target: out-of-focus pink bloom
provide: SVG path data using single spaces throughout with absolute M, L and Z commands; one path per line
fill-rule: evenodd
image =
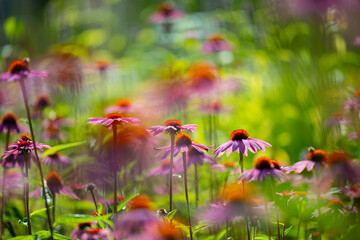
M 134 112 L 138 107 L 133 104 L 129 99 L 119 99 L 115 105 L 112 105 L 106 108 L 104 111 L 107 114 L 117 112 L 124 113 L 124 114 L 132 112 Z
M 84 234 L 83 233 L 80 239 L 81 240 L 107 240 L 109 239 L 108 236 L 110 233 L 109 229 L 104 229 L 94 228 L 90 228 L 92 229 L 87 229 Z
M 50 100 L 49 96 L 45 95 L 46 94 L 43 94 L 39 95 L 36 99 L 34 104 L 34 108 L 37 110 L 42 111 L 46 108 L 51 106 L 52 104 L 51 100 Z
M 66 139 L 66 133 L 61 129 L 64 127 L 71 127 L 74 123 L 70 120 L 72 119 L 64 118 L 54 113 L 50 118 L 43 120 L 42 125 L 43 129 L 44 127 L 43 138 L 46 139 L 58 140 L 62 141 Z
M 26 58 L 23 60 L 19 60 L 12 62 L 9 68 L 7 73 L 4 73 L 0 75 L 0 82 L 6 81 L 9 82 L 15 81 L 19 81 L 22 79 L 28 78 L 32 79 L 43 78 L 47 78 L 48 75 L 47 72 L 38 71 L 30 70 L 29 65 L 30 59 Z
M 164 2 L 158 6 L 156 12 L 151 15 L 149 19 L 151 23 L 160 24 L 165 23 L 170 21 L 179 19 L 184 17 L 185 14 L 181 11 L 177 9 L 174 5 L 170 3 Z
M 294 0 L 295 2 L 294 8 L 297 13 L 306 15 L 309 14 L 326 14 L 327 10 L 330 8 L 342 9 L 345 8 L 358 8 L 359 6 L 356 0 Z
M 348 138 L 349 140 L 353 141 L 357 141 L 359 139 L 359 135 L 360 131 L 358 130 L 359 131 L 349 133 Z
M 192 147 L 194 148 L 194 151 L 203 152 L 203 148 L 205 150 L 209 150 L 210 148 L 211 147 L 198 143 L 194 142 L 190 135 L 184 132 L 180 132 L 180 133 L 176 135 L 175 140 L 174 152 L 174 156 L 177 156 L 179 152 L 185 153 L 186 152 Z M 161 150 L 155 157 L 162 155 L 161 160 L 163 160 L 169 157 L 171 152 L 171 145 L 156 149 Z
M 343 215 L 348 214 L 354 211 L 354 209 L 352 209 L 346 206 L 344 202 L 339 199 L 333 199 L 328 203 L 326 207 L 321 207 L 321 214 L 327 216 L 335 214 L 339 214 Z M 318 214 L 318 209 L 316 209 L 313 214 L 312 217 L 318 217 L 319 213 Z
M 21 188 L 23 185 L 23 179 L 22 174 L 18 173 L 14 171 L 7 171 L 6 175 L 5 176 L 5 184 L 3 185 L 3 178 L 4 177 L 0 176 L 0 186 L 3 186 L 4 186 L 6 190 L 12 190 L 17 188 Z
M 227 51 L 231 50 L 231 46 L 230 45 L 221 34 L 217 33 L 212 33 L 214 34 L 209 35 L 203 44 L 202 49 L 204 53 L 215 52 L 223 51 Z
M 332 125 L 338 125 L 338 126 L 342 124 L 349 124 L 350 121 L 345 117 L 344 117 L 342 112 L 335 112 L 330 118 L 325 121 L 324 126 L 327 127 L 331 126 Z
M 171 224 L 168 222 L 155 222 L 154 224 L 150 225 L 149 226 L 143 236 L 142 236 L 138 239 L 149 240 L 172 240 L 183 239 L 182 233 L 180 228 L 176 228 L 173 224 Z
M 229 109 L 225 108 L 222 103 L 221 100 L 217 100 L 203 105 L 200 107 L 200 111 L 206 114 L 217 114 L 229 112 Z
M 13 133 L 28 132 L 29 130 L 18 122 L 18 118 L 15 114 L 11 112 L 7 112 L 2 116 L 0 124 L 0 133 L 7 133 L 8 131 L 11 133 Z
M 148 128 L 148 131 L 152 132 L 154 136 L 158 135 L 160 133 L 164 132 L 170 134 L 175 134 L 181 131 L 188 130 L 186 131 L 193 132 L 197 130 L 195 129 L 199 126 L 198 125 L 192 124 L 182 125 L 182 123 L 180 121 L 176 120 L 166 120 L 163 126 L 153 126 Z
M 192 146 L 189 149 L 187 152 L 187 159 L 186 157 L 187 163 L 187 167 L 190 167 L 190 165 L 195 164 L 203 165 L 203 162 L 210 163 L 208 164 L 213 164 L 216 162 L 214 158 L 214 157 L 206 155 L 203 149 L 199 148 L 203 151 L 200 151 Z M 212 147 L 214 146 L 209 146 Z
M 357 36 L 355 39 L 354 44 L 355 46 L 359 46 L 360 44 L 360 36 Z
M 69 196 L 70 198 L 79 199 L 69 188 L 63 185 L 63 183 L 62 179 L 59 174 L 54 171 L 53 171 L 49 173 L 45 179 L 46 179 L 47 186 L 52 196 L 63 194 Z M 30 197 L 34 197 L 39 198 L 41 195 L 42 191 L 42 187 L 39 188 L 30 193 Z
M 92 124 L 96 125 L 100 124 L 108 127 L 108 129 L 112 129 L 113 125 L 126 125 L 128 124 L 136 126 L 138 125 L 139 119 L 135 118 L 133 118 L 123 117 L 123 115 L 119 113 L 111 113 L 107 115 L 106 118 L 101 118 L 95 117 L 87 119 L 89 120 L 88 124 Z
M 29 160 L 28 163 L 30 168 L 30 159 L 34 159 L 34 155 L 30 152 L 34 150 L 34 145 L 32 140 L 28 135 L 24 134 L 22 134 L 16 143 L 9 144 L 9 146 L 10 150 L 6 151 L 2 154 L 2 162 L 1 164 L 5 167 L 15 167 L 15 164 L 16 165 L 22 169 L 25 165 L 24 152 L 28 153 Z M 43 147 L 47 149 L 52 147 L 45 144 L 39 143 L 36 142 L 36 146 L 37 150 L 41 151 Z
M 215 156 L 218 157 L 222 156 L 225 152 L 226 150 L 227 154 L 225 154 L 229 157 L 230 153 L 235 151 L 243 153 L 246 156 L 248 156 L 248 149 L 253 153 L 257 153 L 257 149 L 259 149 L 265 152 L 266 150 L 265 146 L 266 147 L 271 147 L 272 145 L 264 141 L 256 139 L 250 138 L 248 132 L 243 129 L 239 129 L 232 132 L 230 136 L 230 141 L 224 143 L 214 150 Z
M 353 198 L 360 200 L 360 187 L 358 186 L 349 186 L 351 187 L 343 188 L 342 191 L 343 192 L 350 197 Z
M 272 160 L 269 158 L 265 156 L 261 156 L 255 161 L 253 169 L 246 171 L 240 175 L 240 178 L 239 183 L 244 180 L 247 180 L 247 182 L 254 181 L 262 182 L 264 178 L 265 179 L 266 179 L 270 176 L 274 177 L 275 179 L 279 181 L 283 181 L 288 179 L 285 173 L 281 170 L 280 169 L 280 165 L 276 160 Z
M 170 160 L 162 160 L 161 163 L 160 167 L 154 169 L 149 172 L 148 176 L 158 175 L 162 176 L 167 175 L 170 173 Z M 173 166 L 173 172 L 174 174 L 182 172 L 182 168 L 179 165 L 177 161 L 174 161 Z
M 43 163 L 54 166 L 58 166 L 62 165 L 65 166 L 71 164 L 71 162 L 72 162 L 70 158 L 61 154 L 60 152 L 56 152 L 56 153 L 49 155 L 43 158 L 42 161 Z
M 144 195 L 140 195 L 131 200 L 128 206 L 128 210 L 118 216 L 115 220 L 115 225 L 117 230 L 114 234 L 114 237 L 118 239 L 131 239 L 140 236 L 146 229 L 150 225 L 158 221 L 156 217 L 152 211 L 153 207 L 153 204 L 150 198 Z
M 315 172 L 319 173 L 320 168 L 326 166 L 327 164 L 328 157 L 327 153 L 323 150 L 319 149 L 315 149 L 311 147 L 310 146 L 308 155 L 306 160 L 300 161 L 291 166 L 283 168 L 288 173 L 293 171 L 296 173 L 300 173 L 304 171 L 305 169 L 308 171 L 312 171 L 314 168 Z
M 91 223 L 89 222 L 85 222 L 83 223 L 79 223 L 77 227 L 72 231 L 71 236 L 72 239 L 81 239 L 82 235 L 84 235 L 87 229 L 91 229 Z
M 109 70 L 110 69 L 116 68 L 116 65 L 112 64 L 108 61 L 104 59 L 97 59 L 94 64 L 86 66 L 92 69 L 96 69 L 97 70 L 102 74 L 103 74 Z
M 226 161 L 221 164 L 216 164 L 212 165 L 212 167 L 215 171 L 222 172 L 231 172 L 229 173 L 233 175 L 235 174 L 239 174 L 241 173 L 241 169 L 235 166 L 237 165 L 234 162 Z
M 344 102 L 344 110 L 347 112 L 358 112 L 360 109 L 360 101 L 357 97 L 353 98 L 349 100 Z
M 332 152 L 329 156 L 328 163 L 328 167 L 321 174 L 319 178 L 318 187 L 320 191 L 324 192 L 330 189 L 332 185 L 339 187 L 343 187 L 347 184 L 357 184 L 360 180 L 360 169 L 351 158 L 351 156 L 341 150 Z

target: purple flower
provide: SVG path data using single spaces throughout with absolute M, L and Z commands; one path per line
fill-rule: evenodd
M 158 175 L 162 176 L 167 175 L 170 173 L 170 160 L 164 160 L 162 161 L 161 162 L 160 167 L 154 169 L 149 172 L 148 176 Z M 173 167 L 173 172 L 174 174 L 182 172 L 183 169 L 179 166 L 178 162 L 174 162 Z
M 72 162 L 70 158 L 66 156 L 60 154 L 60 152 L 56 152 L 56 153 L 49 155 L 43 158 L 42 162 L 46 164 L 54 166 L 55 165 L 60 166 L 58 165 L 63 165 L 65 166 L 71 164 L 71 162 Z
M 5 184 L 3 185 L 3 180 L 4 180 L 2 176 L 0 176 L 0 186 L 3 186 L 4 186 L 7 191 L 12 190 L 17 188 L 21 188 L 23 185 L 23 178 L 22 174 L 20 174 L 14 171 L 7 171 L 6 175 L 5 176 Z
M 91 223 L 89 222 L 85 222 L 83 223 L 79 223 L 77 227 L 72 231 L 71 236 L 72 239 L 81 239 L 81 237 L 84 233 L 85 235 L 86 230 L 91 228 Z
M 353 132 L 349 133 L 348 138 L 349 140 L 353 141 L 357 141 L 359 138 L 359 131 L 355 132 Z
M 237 165 L 234 162 L 226 161 L 222 163 L 224 164 L 216 164 L 212 165 L 212 169 L 213 169 L 218 172 L 230 172 L 230 174 L 239 174 L 241 173 L 241 169 L 235 166 Z
M 348 112 L 358 112 L 360 109 L 360 101 L 357 97 L 353 98 L 349 100 L 344 102 L 344 110 Z
M 191 164 L 195 164 L 196 163 L 200 165 L 203 165 L 203 162 L 214 164 L 215 163 L 215 159 L 211 156 L 206 155 L 203 149 L 200 148 L 201 151 L 200 151 L 192 146 L 189 149 L 187 152 L 187 167 L 190 167 Z M 213 147 L 212 145 L 211 147 Z
M 24 152 L 28 152 L 29 159 L 34 159 L 34 157 L 30 151 L 34 150 L 34 145 L 31 138 L 27 135 L 26 134 L 22 134 L 16 143 L 10 144 L 9 145 L 10 150 L 6 151 L 2 154 L 3 160 L 2 165 L 5 167 L 15 167 L 15 164 L 22 169 L 25 165 Z M 36 146 L 37 150 L 42 150 L 42 148 L 51 148 L 51 147 L 45 144 L 40 143 L 36 143 Z M 30 160 L 28 163 L 30 167 Z
M 264 141 L 256 139 L 250 138 L 249 139 L 249 135 L 246 130 L 241 129 L 240 130 L 236 130 L 231 133 L 230 137 L 230 141 L 224 143 L 217 148 L 216 148 L 214 152 L 216 157 L 220 157 L 221 156 L 227 151 L 227 156 L 228 156 L 233 152 L 235 151 L 243 153 L 246 156 L 248 156 L 248 149 L 253 153 L 257 153 L 257 149 L 259 149 L 265 152 L 266 151 L 265 147 L 271 147 L 272 145 Z
M 100 124 L 108 127 L 108 129 L 112 129 L 112 126 L 115 125 L 124 125 L 128 124 L 136 126 L 138 125 L 139 119 L 135 118 L 131 118 L 123 117 L 123 115 L 119 113 L 111 113 L 107 115 L 106 118 L 91 118 L 87 119 L 89 120 L 88 124 L 92 124 L 96 125 Z
M 287 179 L 287 178 L 286 174 L 279 168 L 281 168 L 279 163 L 275 160 L 271 160 L 271 159 L 265 156 L 261 156 L 255 161 L 253 169 L 246 171 L 242 174 L 241 173 L 239 183 L 244 180 L 247 180 L 247 182 L 254 181 L 258 181 L 261 183 L 263 179 L 267 179 L 270 175 L 279 181 L 282 181 Z
M 53 171 L 49 173 L 45 179 L 46 179 L 47 186 L 52 196 L 63 194 L 69 196 L 70 198 L 79 199 L 70 189 L 63 185 L 63 183 L 62 179 L 59 174 L 54 171 Z M 34 197 L 39 198 L 41 195 L 42 191 L 42 187 L 39 188 L 30 193 L 30 197 Z
M 355 39 L 354 44 L 355 46 L 359 46 L 360 44 L 360 36 L 357 36 Z
M 159 24 L 168 22 L 171 20 L 176 20 L 181 18 L 184 17 L 185 14 L 181 11 L 177 9 L 176 8 L 173 4 L 165 2 L 158 6 L 156 12 L 151 15 L 149 19 L 151 23 Z
M 20 124 L 18 122 L 18 118 L 14 113 L 10 112 L 6 113 L 5 113 L 1 119 L 0 128 L 0 133 L 5 133 L 9 131 L 10 131 L 10 133 L 14 132 L 18 133 L 23 132 L 28 132 L 28 129 Z
M 104 229 L 94 228 L 90 228 L 92 229 L 87 229 L 85 233 L 81 236 L 80 240 L 107 240 L 109 239 L 108 236 L 110 233 L 109 229 Z
M 197 130 L 195 129 L 199 126 L 194 124 L 182 125 L 182 123 L 180 121 L 176 120 L 166 120 L 163 126 L 153 126 L 148 128 L 148 131 L 152 132 L 154 136 L 158 135 L 160 133 L 164 132 L 171 134 L 175 134 L 181 131 L 188 130 L 186 131 L 193 132 Z
M 311 147 L 310 146 L 308 155 L 306 160 L 300 161 L 291 166 L 283 168 L 288 173 L 293 171 L 296 173 L 300 173 L 304 171 L 305 169 L 310 172 L 314 169 L 315 169 L 316 172 L 319 172 L 320 168 L 326 166 L 328 158 L 328 157 L 327 153 L 323 150 L 319 149 L 315 149 Z
M 327 127 L 331 126 L 332 125 L 338 125 L 338 126 L 342 124 L 349 124 L 350 121 L 345 117 L 343 116 L 342 112 L 335 112 L 330 118 L 325 121 L 324 126 Z
M 174 152 L 174 156 L 177 156 L 179 152 L 185 153 L 186 152 L 192 147 L 193 147 L 195 152 L 196 151 L 202 153 L 203 153 L 203 149 L 208 150 L 210 149 L 210 147 L 193 141 L 190 135 L 184 132 L 180 132 L 180 133 L 176 135 L 175 140 Z M 156 149 L 158 150 L 162 150 L 154 157 L 158 157 L 162 154 L 161 160 L 163 160 L 169 157 L 171 152 L 171 145 Z
M 11 82 L 12 81 L 18 81 L 25 78 L 35 79 L 38 78 L 47 78 L 48 75 L 47 72 L 38 71 L 30 70 L 29 65 L 29 61 L 31 61 L 27 58 L 23 59 L 25 60 L 19 60 L 12 62 L 9 68 L 7 73 L 4 73 L 0 75 L 0 82 L 3 81 Z
M 45 119 L 42 123 L 42 127 L 44 128 L 43 137 L 45 139 L 50 139 L 64 141 L 66 138 L 66 132 L 62 130 L 62 127 L 69 127 L 73 125 L 73 121 L 72 120 L 67 118 L 63 118 L 52 111 L 50 115 L 51 115 L 49 119 Z
M 203 52 L 206 53 L 212 52 L 227 51 L 231 50 L 231 47 L 229 43 L 225 40 L 221 34 L 217 33 L 213 33 L 207 38 L 202 47 Z

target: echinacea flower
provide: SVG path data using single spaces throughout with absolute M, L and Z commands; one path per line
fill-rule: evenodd
M 79 199 L 69 188 L 63 185 L 63 181 L 59 174 L 57 172 L 53 171 L 49 173 L 45 179 L 47 184 L 47 186 L 52 196 L 63 194 L 68 196 L 71 198 L 75 199 Z M 43 187 L 40 187 L 32 192 L 31 194 L 30 192 L 30 197 L 34 197 L 38 198 L 41 196 L 42 188 Z
M 19 139 L 15 143 L 9 144 L 9 146 L 10 150 L 6 151 L 2 154 L 3 158 L 2 166 L 7 167 L 13 167 L 16 165 L 20 167 L 21 169 L 24 167 L 25 163 L 24 153 L 25 151 L 28 155 L 29 159 L 33 159 L 34 157 L 31 152 L 34 148 L 34 144 L 32 140 L 28 135 L 24 134 L 22 134 Z M 45 144 L 36 142 L 36 146 L 37 150 L 41 150 L 44 148 L 48 149 L 52 147 Z M 28 163 L 30 167 L 30 160 Z
M 222 102 L 219 99 L 212 102 L 202 105 L 199 110 L 204 113 L 207 114 L 216 114 L 229 112 L 229 109 L 228 109 L 224 107 Z
M 286 174 L 281 170 L 279 169 L 279 165 L 280 165 L 276 160 L 272 160 L 266 156 L 262 156 L 258 158 L 257 159 L 254 164 L 254 168 L 246 171 L 240 175 L 240 179 L 239 183 L 244 180 L 248 182 L 253 181 L 259 181 L 260 183 L 265 179 L 266 179 L 270 176 L 274 177 L 276 180 L 281 181 L 286 180 L 287 178 Z
M 86 230 L 91 229 L 91 222 L 82 222 L 84 223 L 79 223 L 77 227 L 73 230 L 70 237 L 73 239 L 81 239 L 82 235 L 84 235 L 86 231 Z
M 148 128 L 149 131 L 153 133 L 154 136 L 158 135 L 160 133 L 164 132 L 170 134 L 175 134 L 181 131 L 188 130 L 186 131 L 193 132 L 197 130 L 195 129 L 199 126 L 198 125 L 192 124 L 182 125 L 182 123 L 180 121 L 176 120 L 169 120 L 165 121 L 163 126 L 153 126 Z
M 205 162 L 208 163 L 213 164 L 215 163 L 215 159 L 211 156 L 206 155 L 203 149 L 200 148 L 201 151 L 200 151 L 192 146 L 192 147 L 188 148 L 190 149 L 186 152 L 187 156 L 187 167 L 191 167 L 189 166 L 193 164 L 198 164 L 202 166 L 204 161 Z
M 42 161 L 43 163 L 54 166 L 58 166 L 62 165 L 65 166 L 71 164 L 71 162 L 72 162 L 70 158 L 61 154 L 60 152 L 56 152 L 56 153 L 49 155 L 43 158 Z
M 68 118 L 64 118 L 55 113 L 56 112 L 51 112 L 49 118 L 43 120 L 42 122 L 42 126 L 44 130 L 43 135 L 42 135 L 44 139 L 48 139 L 64 141 L 66 138 L 66 132 L 62 130 L 62 128 L 67 127 L 69 127 L 73 125 L 73 121 L 72 120 Z
M 38 96 L 37 97 L 34 104 L 34 108 L 39 111 L 43 111 L 46 108 L 51 106 L 52 104 L 51 100 L 50 100 L 49 96 L 45 95 L 46 94 L 42 94 Z
M 321 214 L 329 216 L 335 214 L 339 214 L 343 215 L 351 213 L 352 210 L 346 206 L 344 202 L 342 200 L 338 199 L 332 199 L 325 207 L 321 207 Z M 318 209 L 316 209 L 313 214 L 312 217 L 318 217 Z
M 348 139 L 352 141 L 357 141 L 359 139 L 360 131 L 360 130 L 357 130 L 357 131 L 349 133 L 348 135 Z
M 347 112 L 355 113 L 359 111 L 360 109 L 360 100 L 357 98 L 355 97 L 351 99 L 344 102 L 344 110 Z
M 300 173 L 304 171 L 304 170 L 311 171 L 314 169 L 317 173 L 319 172 L 320 168 L 326 166 L 328 158 L 328 157 L 327 153 L 323 150 L 319 149 L 315 149 L 311 147 L 310 146 L 308 155 L 306 160 L 300 161 L 291 166 L 283 168 L 285 169 L 287 173 L 294 171 L 296 173 Z
M 92 124 L 96 125 L 100 124 L 108 127 L 108 129 L 112 129 L 113 125 L 126 125 L 128 124 L 136 126 L 138 125 L 139 119 L 135 118 L 133 118 L 123 117 L 123 115 L 119 113 L 111 113 L 107 115 L 106 118 L 93 117 L 88 119 L 89 120 L 88 124 Z
M 135 111 L 135 110 L 137 107 L 128 99 L 121 99 L 117 101 L 115 105 L 112 105 L 106 108 L 104 111 L 107 114 L 116 112 L 120 112 L 125 114 L 131 112 Z
M 25 60 L 18 60 L 11 63 L 9 67 L 8 72 L 0 75 L 0 82 L 3 81 L 11 82 L 14 81 L 19 81 L 26 78 L 34 79 L 39 78 L 47 78 L 48 75 L 47 72 L 30 70 L 29 65 L 30 59 L 28 58 L 23 59 Z
M 338 126 L 342 124 L 349 124 L 349 120 L 344 116 L 342 112 L 335 112 L 331 117 L 324 122 L 324 126 L 327 127 L 329 127 L 333 125 L 337 125 Z
M 214 151 L 216 157 L 220 157 L 221 156 L 227 151 L 227 156 L 228 156 L 233 152 L 235 151 L 243 153 L 246 156 L 248 156 L 248 149 L 253 153 L 257 153 L 257 149 L 259 149 L 265 152 L 266 150 L 265 146 L 266 147 L 271 147 L 272 145 L 264 141 L 256 139 L 250 138 L 248 132 L 243 129 L 239 129 L 232 132 L 230 136 L 230 141 L 226 142 L 222 144 L 217 148 Z
M 203 149 L 205 150 L 209 150 L 210 148 L 211 147 L 198 143 L 194 142 L 190 135 L 184 132 L 181 132 L 176 135 L 175 140 L 174 152 L 174 156 L 177 156 L 179 152 L 185 153 L 186 152 L 192 147 L 194 148 L 194 151 L 196 151 L 200 153 L 203 153 Z M 171 145 L 156 149 L 158 150 L 162 150 L 154 157 L 158 157 L 162 154 L 161 160 L 163 160 L 170 156 L 171 150 Z
M 241 173 L 241 169 L 235 166 L 237 165 L 234 162 L 226 161 L 221 164 L 214 164 L 210 167 L 213 167 L 211 168 L 218 172 L 231 172 L 229 173 L 233 175 L 235 174 L 239 174 Z
M 217 33 L 212 33 L 214 34 L 209 35 L 205 41 L 202 46 L 202 50 L 204 53 L 217 52 L 223 51 L 227 51 L 231 50 L 231 46 L 230 45 L 221 34 Z
M 8 170 L 10 171 L 7 171 L 5 176 L 0 176 L 0 186 L 4 186 L 7 191 L 13 190 L 19 188 L 23 186 L 23 178 L 22 174 L 18 173 L 14 171 Z M 3 181 L 5 177 L 5 182 L 3 182 Z
M 80 239 L 81 240 L 107 240 L 109 239 L 108 236 L 110 233 L 109 229 L 91 228 L 89 229 L 87 229 L 84 234 L 83 233 Z
M 14 132 L 18 133 L 23 132 L 27 132 L 28 130 L 27 128 L 23 126 L 18 122 L 18 118 L 15 114 L 11 112 L 7 112 L 2 116 L 0 124 L 0 133 L 4 133 L 8 132 L 12 133 Z
M 159 24 L 160 24 L 168 22 L 172 20 L 176 20 L 181 18 L 184 17 L 185 14 L 181 11 L 177 9 L 174 5 L 170 3 L 164 2 L 158 6 L 156 12 L 151 15 L 149 19 L 152 23 Z
M 170 174 L 170 160 L 164 159 L 166 160 L 162 160 L 160 164 L 160 167 L 153 169 L 149 172 L 148 176 L 158 175 L 162 176 Z M 178 163 L 179 162 L 174 162 L 173 168 L 173 172 L 174 174 L 182 172 L 181 168 Z

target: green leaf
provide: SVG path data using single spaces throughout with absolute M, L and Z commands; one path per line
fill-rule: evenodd
M 81 214 L 72 214 L 68 215 L 65 215 L 57 217 L 56 222 L 55 220 L 54 226 L 61 224 L 72 224 L 84 222 L 100 221 L 108 218 L 113 214 L 108 214 L 101 217 L 89 215 Z
M 34 215 L 40 214 L 41 213 L 46 212 L 46 208 L 41 208 L 43 209 L 36 210 L 31 213 L 30 216 L 31 217 Z M 53 206 L 50 206 L 49 209 L 53 208 Z
M 285 233 L 285 236 L 288 234 L 293 227 L 292 225 L 286 229 L 284 233 Z
M 52 200 L 52 196 L 47 186 L 47 183 L 45 179 L 44 178 L 44 183 L 45 193 L 48 206 L 49 205 L 50 205 Z M 44 202 L 45 202 L 45 198 L 43 193 L 43 189 L 41 189 L 41 196 Z
M 124 200 L 119 204 L 117 205 L 117 209 L 118 211 L 123 210 L 123 209 L 129 201 L 130 201 L 135 197 L 139 195 L 140 194 L 134 194 Z
M 169 220 L 173 219 L 173 218 L 177 211 L 177 209 L 172 210 L 171 212 L 167 213 L 167 216 Z
M 20 235 L 22 236 L 18 236 L 13 238 L 9 238 L 8 240 L 35 240 L 35 237 L 31 235 Z
M 195 226 L 193 234 L 194 235 L 198 232 L 203 229 L 207 229 L 205 228 L 209 227 L 209 225 L 204 223 L 200 223 L 196 226 Z
M 63 144 L 55 146 L 50 149 L 46 150 L 42 155 L 41 158 L 43 158 L 50 155 L 55 154 L 57 152 L 70 148 L 78 146 L 86 143 L 86 141 L 82 141 L 80 142 L 71 143 L 67 144 Z
M 97 213 L 100 214 L 103 212 L 103 207 L 101 203 L 98 203 L 97 208 Z

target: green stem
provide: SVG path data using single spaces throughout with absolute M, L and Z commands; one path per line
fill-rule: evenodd
M 56 194 L 54 194 L 53 199 L 53 203 L 52 216 L 53 220 L 52 218 L 54 224 L 55 222 L 55 213 L 56 199 Z
M 175 137 L 175 133 L 171 133 L 170 135 L 171 139 L 171 147 L 170 164 L 169 182 L 169 195 L 170 207 L 169 205 L 170 212 L 172 211 L 173 207 L 173 185 L 173 161 L 174 155 Z
M 276 200 L 275 185 L 274 180 L 275 179 L 271 178 L 271 185 L 273 197 L 275 210 L 276 217 L 277 223 L 277 227 L 278 239 L 280 240 L 281 238 L 280 231 L 279 220 L 278 209 L 276 204 Z
M 5 198 L 5 187 L 6 177 L 7 171 L 6 166 L 3 166 L 3 170 L 2 187 L 1 203 L 0 218 L 0 238 L 1 240 L 4 232 L 4 213 L 6 205 Z M 10 129 L 7 130 L 5 141 L 5 152 L 8 148 L 8 147 L 10 140 Z
M 246 215 L 245 218 L 245 222 L 247 234 L 247 239 L 250 240 L 250 233 L 248 221 L 248 217 Z M 244 171 L 243 162 L 243 154 L 240 150 L 239 157 L 240 157 L 239 161 L 241 169 L 241 175 Z M 243 179 L 242 183 L 242 187 L 243 195 L 245 198 L 245 182 Z
M 90 190 L 91 195 L 95 206 L 95 210 L 97 213 L 97 205 L 93 191 L 94 190 Z M 99 214 L 100 214 L 100 213 L 99 212 Z
M 30 235 L 32 234 L 31 227 L 31 222 L 29 210 L 29 185 L 28 170 L 29 156 L 27 151 L 23 151 L 25 166 L 25 173 L 24 190 L 25 208 L 25 212 L 27 220 L 27 234 Z
M 188 221 L 190 237 L 191 240 L 193 239 L 192 234 L 191 219 L 189 207 L 188 191 L 187 182 L 187 175 L 186 158 L 186 152 L 183 152 L 182 154 L 183 158 L 183 162 L 184 176 L 184 181 L 185 193 L 187 208 Z
M 283 199 L 284 201 L 284 212 L 283 225 L 283 229 L 282 238 L 285 239 L 285 228 L 286 222 L 287 206 L 287 202 L 285 198 Z
M 113 206 L 113 211 L 114 215 L 116 214 L 117 210 L 117 170 L 115 166 L 114 169 L 113 173 L 114 183 L 114 190 L 113 188 L 114 193 Z M 113 130 L 113 157 L 112 161 L 115 162 L 116 155 L 116 151 L 117 133 L 117 124 L 113 124 L 112 128 Z
M 50 239 L 53 239 L 53 230 L 51 222 L 50 212 L 49 205 L 47 201 L 47 199 L 44 181 L 44 176 L 42 170 L 41 163 L 37 153 L 36 142 L 34 131 L 33 129 L 28 100 L 27 94 L 25 86 L 24 79 L 20 79 L 20 85 L 23 96 L 26 111 L 30 129 L 31 135 L 33 142 L 35 156 L 37 164 L 39 169 L 42 186 L 42 188 L 44 199 L 46 209 L 47 217 L 50 233 L 51 234 Z
M 268 235 L 268 239 L 271 240 L 271 236 L 270 223 L 270 217 L 269 215 L 267 203 L 266 196 L 264 198 L 264 202 L 265 212 L 267 220 Z M 263 180 L 263 192 L 266 192 L 265 180 L 264 182 Z
M 300 226 L 301 222 L 301 218 L 302 204 L 302 200 L 300 203 L 299 211 L 298 224 L 297 233 L 296 240 L 300 239 L 299 238 L 300 229 L 301 225 Z
M 197 164 L 196 161 L 194 165 L 195 169 L 195 175 L 194 177 L 195 181 L 194 179 L 195 183 L 195 188 L 196 204 L 196 209 L 198 208 L 199 198 L 199 192 L 198 177 L 198 173 Z

